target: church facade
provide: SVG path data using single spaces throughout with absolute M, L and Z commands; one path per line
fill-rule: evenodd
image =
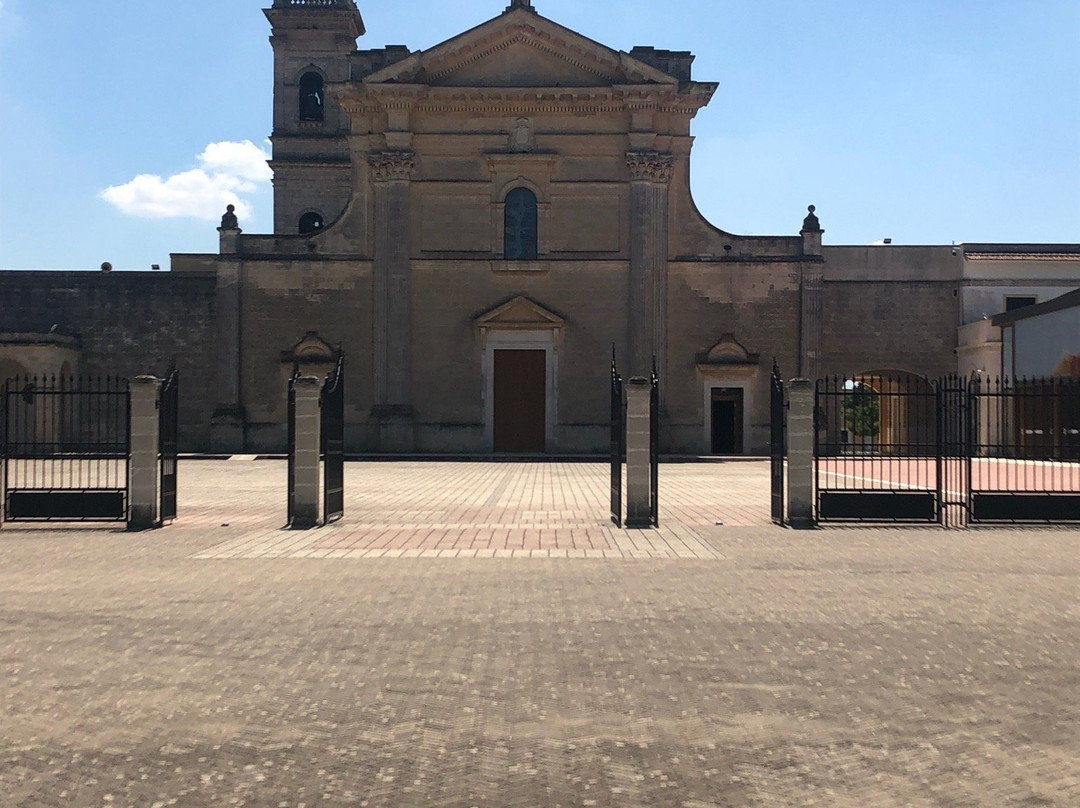
M 35 299 L 34 306 L 0 315 L 0 329 L 89 371 L 105 366 L 131 374 L 176 361 L 185 380 L 181 435 L 186 448 L 230 453 L 281 451 L 286 440 L 286 382 L 293 370 L 323 376 L 343 350 L 347 364 L 346 447 L 353 453 L 594 453 L 607 449 L 609 372 L 613 349 L 623 376 L 646 375 L 655 367 L 661 380 L 661 449 L 676 454 L 761 454 L 768 444 L 768 383 L 774 359 L 786 377 L 897 370 L 931 375 L 954 371 L 967 264 L 956 248 L 826 247 L 816 211 L 792 211 L 792 234 L 749 238 L 726 232 L 703 219 L 690 194 L 691 123 L 718 85 L 693 78 L 691 53 L 644 47 L 614 50 L 543 17 L 527 0 L 515 0 L 498 16 L 425 51 L 398 47 L 357 50 L 365 25 L 354 0 L 276 0 L 268 10 L 274 56 L 274 234 L 244 234 L 230 210 L 223 218 L 217 255 L 174 254 L 170 272 L 135 278 L 135 272 L 59 278 L 60 273 L 1 273 L 0 291 Z M 1055 284 L 1080 284 L 1080 248 L 1056 246 Z
M 766 443 L 766 390 L 773 357 L 792 374 L 814 372 L 820 330 L 814 295 L 821 278 L 821 231 L 811 212 L 800 235 L 740 239 L 705 222 L 690 196 L 691 121 L 717 86 L 692 79 L 692 54 L 644 48 L 616 51 L 548 20 L 526 2 L 513 2 L 500 16 L 428 50 L 355 50 L 365 25 L 353 2 L 301 3 L 279 1 L 269 10 L 275 59 L 274 127 L 275 235 L 247 235 L 225 223 L 217 266 L 217 317 L 223 322 L 215 435 L 220 447 L 267 448 L 281 442 L 283 374 L 306 355 L 325 361 L 339 344 L 348 356 L 351 442 L 381 452 L 591 452 L 606 445 L 611 346 L 625 375 L 648 375 L 655 359 L 662 386 L 665 448 L 679 452 L 711 451 L 714 431 L 725 452 L 760 451 Z M 301 345 L 281 346 L 282 334 L 308 335 Z M 189 257 L 176 256 L 173 269 L 183 269 Z

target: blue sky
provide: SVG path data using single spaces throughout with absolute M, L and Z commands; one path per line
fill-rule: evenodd
M 642 44 L 695 52 L 694 78 L 722 83 L 713 101 L 696 119 L 692 179 L 695 198 L 704 215 L 723 229 L 746 234 L 795 234 L 809 203 L 817 204 L 828 244 L 862 244 L 888 237 L 901 244 L 965 241 L 1080 242 L 1080 2 L 1073 0 L 924 1 L 666 0 L 533 0 L 539 13 L 619 50 Z M 273 196 L 257 149 L 265 147 L 271 124 L 272 58 L 262 0 L 0 0 L 0 268 L 86 269 L 109 259 L 117 268 L 168 267 L 170 252 L 214 252 L 219 201 L 233 193 L 243 204 L 245 232 L 270 232 Z M 367 49 L 395 43 L 426 49 L 501 12 L 507 0 L 416 0 L 392 3 L 360 1 L 368 32 L 358 43 Z

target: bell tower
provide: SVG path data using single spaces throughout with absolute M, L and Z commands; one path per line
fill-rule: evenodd
M 351 55 L 356 51 L 356 40 L 366 32 L 363 20 L 354 0 L 274 0 L 272 7 L 264 11 L 272 27 L 271 43 L 274 53 L 273 157 L 271 163 L 274 173 L 274 230 L 276 234 L 315 233 L 338 217 L 348 203 L 351 192 L 351 165 L 348 138 L 349 122 L 345 113 L 326 95 L 325 84 L 349 80 Z

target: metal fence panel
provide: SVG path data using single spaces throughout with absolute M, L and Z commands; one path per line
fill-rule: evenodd
M 321 399 L 321 439 L 324 462 L 323 466 L 324 480 L 324 521 L 328 523 L 341 519 L 344 514 L 344 354 L 339 351 L 337 366 L 324 382 Z
M 81 521 L 125 521 L 128 507 L 128 471 L 130 451 L 130 398 L 127 380 L 116 377 L 76 378 L 56 377 L 22 377 L 6 380 L 2 389 L 2 461 L 5 465 L 5 518 L 10 521 L 76 520 Z
M 622 528 L 622 471 L 625 452 L 625 406 L 622 377 L 618 374 L 614 345 L 612 350 L 610 391 L 610 519 L 618 527 Z
M 177 517 L 178 503 L 177 487 L 178 479 L 178 416 L 179 394 L 179 373 L 174 369 L 168 375 L 161 388 L 159 415 L 160 504 L 160 517 L 162 521 L 173 520 Z
M 770 415 L 770 450 L 771 466 L 770 471 L 771 493 L 771 518 L 775 524 L 783 526 L 785 522 L 785 457 L 786 451 L 785 440 L 786 424 L 785 391 L 784 383 L 778 366 L 774 360 L 771 382 Z
M 942 511 L 940 453 L 939 395 L 938 382 L 912 375 L 884 376 L 861 375 L 818 380 L 816 387 L 815 469 L 817 494 L 817 517 L 819 521 L 940 522 Z
M 969 458 L 969 482 L 970 520 L 974 523 L 1080 523 L 1080 380 L 1065 378 L 1004 380 L 972 379 L 968 386 L 971 430 Z

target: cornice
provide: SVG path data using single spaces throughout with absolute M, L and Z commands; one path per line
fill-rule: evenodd
M 683 88 L 667 85 L 615 85 L 604 87 L 432 87 L 424 85 L 369 85 L 356 83 L 334 85 L 334 98 L 349 115 L 384 112 L 389 109 L 409 108 L 424 112 L 473 112 L 503 114 L 564 113 L 616 113 L 631 110 L 652 110 L 660 113 L 694 115 L 710 101 L 716 85 L 695 83 Z

